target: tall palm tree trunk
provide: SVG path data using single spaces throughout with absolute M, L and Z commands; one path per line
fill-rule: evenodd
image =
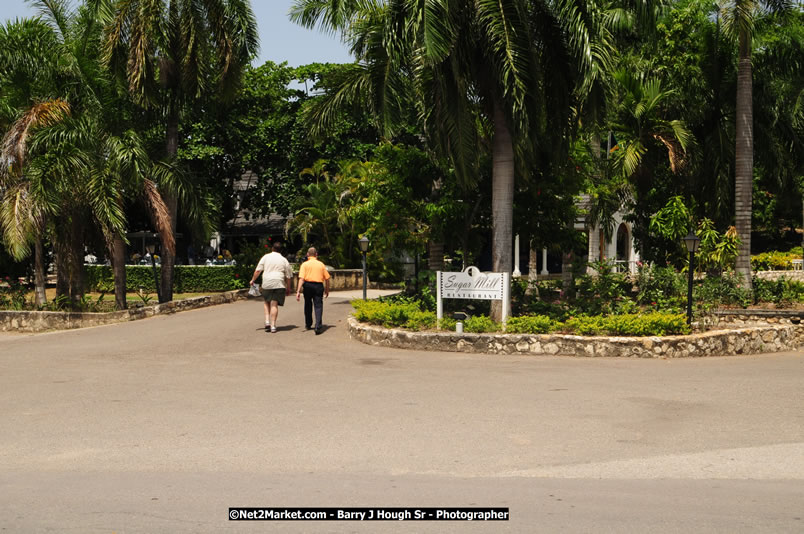
M 573 279 L 572 266 L 574 262 L 574 254 L 571 250 L 570 252 L 562 253 L 562 273 L 561 271 L 562 287 L 565 295 L 571 295 L 574 293 L 573 288 Z
M 65 246 L 61 243 L 57 243 L 54 247 L 56 249 L 54 256 L 56 272 L 56 297 L 69 297 L 70 280 L 68 254 Z
M 46 275 L 44 253 L 44 249 L 41 237 L 37 237 L 34 244 L 34 273 L 35 295 L 35 305 L 39 308 L 43 307 L 47 304 L 46 289 Z
M 112 244 L 111 259 L 113 269 L 114 279 L 115 307 L 119 311 L 127 308 L 126 291 L 126 286 L 127 282 L 126 278 L 125 251 L 125 244 L 121 236 L 116 235 L 113 240 Z
M 751 250 L 753 155 L 753 124 L 752 91 L 751 42 L 749 33 L 743 31 L 740 35 L 736 102 L 735 193 L 735 224 L 740 240 L 740 244 L 736 260 L 736 271 L 742 278 L 744 287 L 751 289 L 751 269 L 750 258 Z
M 69 219 L 62 216 L 55 221 L 55 231 L 53 237 L 54 255 L 54 259 L 56 274 L 56 297 L 69 299 L 70 289 L 71 266 L 69 248 L 69 233 L 67 230 L 69 223 Z
M 163 242 L 161 249 L 161 288 L 160 303 L 168 302 L 172 301 L 174 276 L 175 254 L 170 252 Z M 178 147 L 178 123 L 179 121 L 178 112 L 172 110 L 169 114 L 167 123 L 166 146 L 167 155 L 170 160 L 175 159 Z M 164 192 L 163 196 L 170 217 L 171 231 L 175 239 L 177 223 L 177 208 L 178 200 L 176 196 L 173 192 Z
M 71 215 L 69 250 L 70 276 L 70 298 L 73 308 L 78 309 L 85 292 L 84 246 L 84 228 L 82 218 L 77 212 Z
M 494 272 L 512 272 L 513 227 L 514 164 L 514 152 L 512 139 L 509 127 L 500 103 L 496 99 L 493 103 L 493 118 L 494 128 L 493 151 L 492 188 L 492 267 Z M 494 300 L 491 306 L 491 318 L 499 322 L 502 318 L 502 301 Z
M 443 241 L 431 238 L 428 242 L 428 269 L 432 271 L 443 271 L 444 267 L 444 250 Z
M 527 295 L 538 297 L 539 295 L 536 283 L 538 279 L 538 262 L 539 250 L 537 247 L 537 243 L 535 239 L 530 239 L 529 244 L 528 279 L 528 284 L 526 290 Z

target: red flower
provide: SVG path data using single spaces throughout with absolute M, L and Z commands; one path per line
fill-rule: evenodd
M 235 274 L 235 277 L 236 279 L 239 278 L 239 274 Z
M 264 248 L 268 248 L 268 245 L 266 244 L 265 243 Z

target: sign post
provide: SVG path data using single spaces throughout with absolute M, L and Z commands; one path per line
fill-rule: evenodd
M 447 272 L 437 271 L 437 318 L 439 322 L 443 317 L 443 299 L 502 300 L 502 322 L 506 321 L 510 312 L 510 273 L 483 273 L 477 267 L 469 266 L 462 272 Z

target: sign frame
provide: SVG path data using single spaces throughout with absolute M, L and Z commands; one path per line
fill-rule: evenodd
M 470 266 L 459 272 L 451 272 L 437 271 L 436 275 L 437 295 L 437 319 L 439 323 L 443 316 L 443 300 L 447 298 L 454 299 L 495 300 L 502 300 L 502 322 L 506 321 L 510 313 L 510 290 L 511 274 L 507 272 L 499 273 L 480 271 L 476 266 Z

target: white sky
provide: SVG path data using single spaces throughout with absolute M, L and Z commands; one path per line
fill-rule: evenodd
M 292 67 L 317 62 L 345 63 L 353 61 L 347 49 L 337 37 L 327 35 L 315 30 L 308 30 L 290 22 L 287 16 L 292 0 L 252 0 L 251 3 L 257 20 L 260 39 L 260 52 L 257 64 L 261 66 L 267 59 L 279 63 L 287 61 Z M 24 0 L 0 0 L 0 12 L 3 22 L 11 19 L 35 16 L 37 11 Z

